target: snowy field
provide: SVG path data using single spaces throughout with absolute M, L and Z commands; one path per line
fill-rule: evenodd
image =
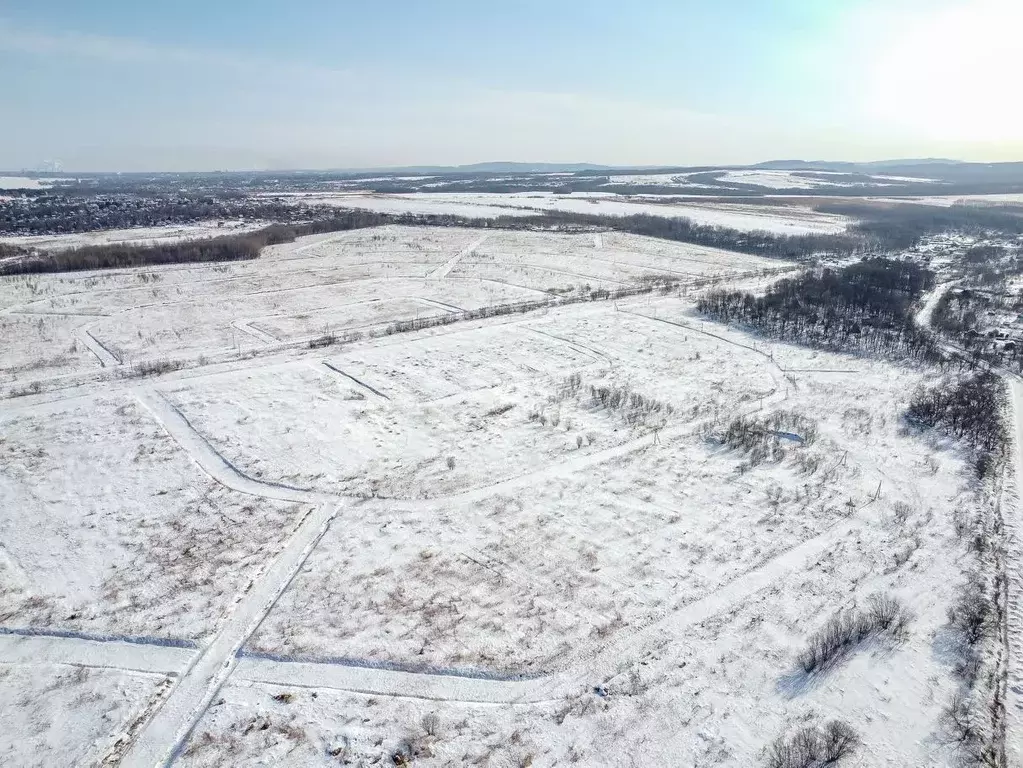
M 844 231 L 852 221 L 841 216 L 816 212 L 793 201 L 771 205 L 690 201 L 679 203 L 652 196 L 622 196 L 603 193 L 582 193 L 562 196 L 541 191 L 509 194 L 483 193 L 419 193 L 395 194 L 350 193 L 297 195 L 290 196 L 292 201 L 390 213 L 443 214 L 480 218 L 494 218 L 500 216 L 521 216 L 553 211 L 616 216 L 643 214 L 673 218 L 688 218 L 696 223 L 738 229 L 744 231 L 766 231 L 778 234 L 836 234 Z
M 266 222 L 252 222 L 212 220 L 194 225 L 175 225 L 104 230 L 62 235 L 17 235 L 0 236 L 0 243 L 37 249 L 43 251 L 58 251 L 89 246 L 115 244 L 148 245 L 239 234 L 264 227 Z
M 989 506 L 956 446 L 920 435 L 902 419 L 913 390 L 936 379 L 927 369 L 771 343 L 695 315 L 694 299 L 711 285 L 762 287 L 794 265 L 730 252 L 628 235 L 386 227 L 310 237 L 269 248 L 255 261 L 0 279 L 0 449 L 0 763 L 7 765 L 395 765 L 409 755 L 417 765 L 763 765 L 765 746 L 797 725 L 842 718 L 860 735 L 855 766 L 954 765 L 957 756 L 942 734 L 942 709 L 957 685 L 945 614 L 973 559 L 959 531 L 962 514 Z M 808 674 L 796 663 L 808 637 L 840 609 L 866 605 L 877 593 L 897 597 L 913 614 L 903 636 L 867 641 L 827 668 Z M 772 424 L 761 455 L 727 447 L 722 435 L 738 416 Z M 603 291 L 637 288 L 670 279 L 669 289 L 611 299 Z M 527 301 L 533 311 L 503 311 Z
M 1023 194 L 1017 193 L 999 194 L 953 195 L 939 196 L 903 197 L 888 198 L 868 197 L 863 199 L 885 202 L 912 203 L 935 206 L 948 207 L 959 204 L 974 204 L 1013 205 L 1018 206 L 1023 205 Z
M 806 171 L 814 176 L 803 176 L 797 172 L 785 170 L 738 170 L 726 172 L 718 178 L 722 182 L 733 182 L 771 189 L 812 189 L 831 186 L 869 187 L 883 187 L 911 183 L 937 183 L 934 179 L 883 175 L 869 175 L 869 181 L 847 179 L 851 174 L 836 172 Z
M 20 190 L 25 189 L 32 190 L 45 189 L 51 187 L 55 182 L 62 181 L 69 181 L 74 179 L 56 178 L 34 178 L 19 176 L 0 176 L 0 190 Z

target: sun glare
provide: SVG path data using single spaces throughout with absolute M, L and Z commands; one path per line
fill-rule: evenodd
M 866 96 L 871 119 L 922 138 L 941 141 L 992 142 L 1019 141 L 1023 133 L 1023 102 L 1019 98 L 1019 78 L 1023 60 L 1023 4 L 1016 0 L 979 0 L 917 13 L 901 21 L 899 32 L 891 37 L 870 64 L 871 74 Z

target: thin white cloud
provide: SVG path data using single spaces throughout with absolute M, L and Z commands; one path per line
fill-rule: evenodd
M 272 60 L 238 53 L 165 45 L 137 39 L 95 35 L 72 31 L 46 32 L 22 27 L 0 17 L 0 51 L 11 53 L 52 58 L 79 58 L 114 63 L 141 63 L 157 65 L 192 65 L 261 76 L 271 74 L 277 77 L 301 78 L 307 80 L 349 83 L 356 81 L 356 73 L 350 70 L 327 67 L 304 62 Z
M 130 39 L 18 28 L 0 18 L 0 50 L 26 57 L 46 57 L 61 63 L 78 59 L 84 72 L 88 62 L 117 64 L 102 71 L 106 93 L 121 94 L 119 78 L 152 68 L 160 88 L 136 90 L 130 102 L 117 98 L 80 104 L 75 126 L 52 116 L 78 98 L 78 83 L 69 78 L 38 83 L 49 98 L 9 104 L 22 112 L 21 119 L 0 124 L 0 167 L 30 167 L 43 158 L 59 157 L 68 168 L 129 170 L 284 167 L 344 167 L 464 163 L 496 159 L 563 162 L 582 161 L 615 164 L 708 164 L 749 162 L 778 157 L 869 159 L 886 156 L 941 155 L 1004 160 L 1023 150 L 1018 140 L 982 144 L 944 141 L 873 119 L 856 99 L 840 99 L 843 109 L 828 111 L 831 88 L 815 87 L 806 107 L 768 113 L 737 104 L 730 114 L 705 113 L 666 102 L 639 101 L 609 93 L 577 93 L 485 87 L 466 78 L 440 77 L 426 69 L 406 71 L 369 67 L 360 72 L 301 62 L 272 60 L 251 54 L 183 48 Z M 851 49 L 840 65 L 863 67 Z

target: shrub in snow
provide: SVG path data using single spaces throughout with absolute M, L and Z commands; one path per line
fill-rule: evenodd
M 788 736 L 779 737 L 767 750 L 766 761 L 767 768 L 819 768 L 836 764 L 845 757 L 851 755 L 859 743 L 859 739 L 853 728 L 843 721 L 833 720 L 821 726 L 809 726 L 801 728 Z
M 908 610 L 895 597 L 875 595 L 868 599 L 867 609 L 853 609 L 842 611 L 832 617 L 823 627 L 812 634 L 808 639 L 806 648 L 799 655 L 798 662 L 805 672 L 810 673 L 823 668 L 861 642 L 884 633 L 897 637 L 903 634 L 911 616 Z

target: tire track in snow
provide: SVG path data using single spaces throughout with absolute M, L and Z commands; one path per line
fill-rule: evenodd
M 214 448 L 192 425 L 182 412 L 154 389 L 135 388 L 134 393 L 138 400 L 167 432 L 204 471 L 222 485 L 245 494 L 289 502 L 318 503 L 329 500 L 339 501 L 339 496 L 298 488 L 275 482 L 257 480 L 243 473 Z
M 33 634 L 25 635 L 11 632 L 0 635 L 0 664 L 52 664 L 102 668 L 157 675 L 174 675 L 186 668 L 198 652 L 196 648 L 111 640 L 96 640 L 80 637 Z
M 637 659 L 688 629 L 744 603 L 758 593 L 773 586 L 780 579 L 802 567 L 860 528 L 863 523 L 843 521 L 822 533 L 786 551 L 702 598 L 632 632 L 621 632 L 614 640 L 574 659 L 565 670 L 549 675 L 519 680 L 496 679 L 483 673 L 461 673 L 457 670 L 440 671 L 432 670 L 414 671 L 383 667 L 356 660 L 315 661 L 299 658 L 293 662 L 251 655 L 242 656 L 235 674 L 239 680 L 273 685 L 341 690 L 365 694 L 482 704 L 536 704 L 579 694 L 616 676 Z
M 487 239 L 488 235 L 484 235 L 459 252 L 445 263 L 427 275 L 428 278 L 442 278 L 446 276 L 457 263 L 462 258 L 471 254 Z
M 155 709 L 148 721 L 141 725 L 134 739 L 119 743 L 118 754 L 107 756 L 104 761 L 130 768 L 148 768 L 170 764 L 184 745 L 211 702 L 237 665 L 239 651 L 276 603 L 328 529 L 338 510 L 338 505 L 322 504 L 308 514 L 266 571 L 258 577 L 244 596 L 240 598 L 224 623 L 206 648 L 194 656 L 191 664 L 176 681 L 166 697 Z
M 111 633 L 97 633 L 75 630 L 66 630 L 55 628 L 24 627 L 20 628 L 0 627 L 0 636 L 14 636 L 26 638 L 49 638 L 95 642 L 110 642 L 134 645 L 189 649 L 197 649 L 198 645 L 193 641 L 184 639 L 147 636 L 139 636 Z
M 121 360 L 114 355 L 91 333 L 90 326 L 82 326 L 75 329 L 74 333 L 75 337 L 85 345 L 99 360 L 102 367 L 115 367 L 121 365 Z
M 236 329 L 252 337 L 265 344 L 279 344 L 281 340 L 265 332 L 251 326 L 251 320 L 234 320 L 231 325 Z

